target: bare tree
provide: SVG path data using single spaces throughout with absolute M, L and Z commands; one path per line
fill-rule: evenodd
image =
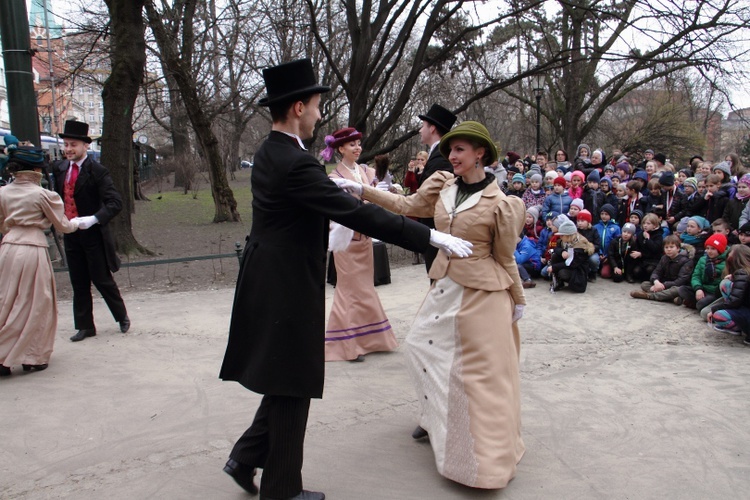
M 227 180 L 218 140 L 212 128 L 212 118 L 202 105 L 206 102 L 201 98 L 196 78 L 196 61 L 194 57 L 197 40 L 195 31 L 196 11 L 201 3 L 196 0 L 175 1 L 172 7 L 162 3 L 160 11 L 152 0 L 146 0 L 145 5 L 148 21 L 159 49 L 160 56 L 168 72 L 173 76 L 178 87 L 188 115 L 207 165 L 215 209 L 214 222 L 239 221 L 240 217 L 235 199 Z

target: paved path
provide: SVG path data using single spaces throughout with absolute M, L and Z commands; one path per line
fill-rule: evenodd
M 364 363 L 328 363 L 325 397 L 312 403 L 303 474 L 306 488 L 325 491 L 329 500 L 388 499 L 662 499 L 747 498 L 750 493 L 750 350 L 736 337 L 710 333 L 694 312 L 671 305 L 632 300 L 627 295 L 632 286 L 599 281 L 584 295 L 561 292 L 551 295 L 544 285 L 528 291 L 527 317 L 522 322 L 522 396 L 523 433 L 527 450 L 516 477 L 504 491 L 475 491 L 452 483 L 436 474 L 430 445 L 411 440 L 416 402 L 405 368 L 403 352 L 369 355 Z M 95 303 L 100 335 L 75 344 L 68 341 L 72 323 L 71 302 L 60 303 L 60 328 L 50 369 L 41 373 L 24 374 L 17 368 L 11 378 L 0 380 L 0 419 L 3 452 L 0 456 L 0 499 L 236 499 L 249 498 L 221 470 L 232 444 L 250 422 L 260 398 L 234 383 L 219 382 L 217 375 L 224 350 L 233 290 L 163 294 L 139 293 L 125 294 L 133 325 L 132 332 L 122 336 L 100 300 Z M 377 288 L 398 336 L 402 340 L 428 286 L 422 265 L 393 269 L 393 284 Z

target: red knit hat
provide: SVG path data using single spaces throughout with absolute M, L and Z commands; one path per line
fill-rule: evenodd
M 553 182 L 553 185 L 560 185 L 564 187 L 566 186 L 566 181 L 563 177 L 559 176 L 560 177 L 555 178 Z
M 591 212 L 585 209 L 583 209 L 578 213 L 576 221 L 586 220 L 591 224 L 593 220 Z
M 726 250 L 727 244 L 727 239 L 725 235 L 720 233 L 714 233 L 707 239 L 704 245 L 706 247 L 710 246 L 714 248 L 721 254 Z

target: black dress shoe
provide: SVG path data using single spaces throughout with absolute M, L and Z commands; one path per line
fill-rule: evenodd
M 95 329 L 81 329 L 74 335 L 70 337 L 70 341 L 76 342 L 81 341 L 88 337 L 92 337 L 96 335 Z
M 428 436 L 428 432 L 423 428 L 421 426 L 417 426 L 413 432 L 412 434 L 412 438 L 416 440 L 421 439 Z
M 283 500 L 325 500 L 325 494 L 321 492 L 315 492 L 306 490 L 302 490 L 298 495 Z M 262 496 L 261 495 L 260 500 L 281 500 L 283 499 L 275 499 L 270 497 Z
M 0 376 L 10 376 L 11 374 L 11 368 L 3 365 L 0 365 Z
M 258 489 L 253 480 L 256 473 L 256 469 L 240 463 L 230 458 L 223 469 L 223 471 L 229 475 L 235 480 L 237 484 L 250 494 L 254 495 L 258 493 Z
M 128 317 L 126 316 L 123 320 L 119 322 L 120 326 L 120 331 L 123 333 L 129 332 L 128 331 L 131 325 L 131 323 Z
M 360 354 L 355 358 L 350 360 L 350 362 L 364 362 L 365 360 L 365 356 Z
M 44 363 L 46 364 L 32 365 L 24 364 L 23 363 L 22 368 L 24 372 L 37 371 L 42 371 L 48 368 L 48 364 Z

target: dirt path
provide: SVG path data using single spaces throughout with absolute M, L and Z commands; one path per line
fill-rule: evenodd
M 325 398 L 313 402 L 308 430 L 304 475 L 306 487 L 324 491 L 331 500 L 371 499 L 550 498 L 743 498 L 750 489 L 748 469 L 750 434 L 746 422 L 750 388 L 750 351 L 738 338 L 710 333 L 694 312 L 671 305 L 632 300 L 626 294 L 632 287 L 599 280 L 586 294 L 551 293 L 542 285 L 528 291 L 529 306 L 522 324 L 522 392 L 523 432 L 527 450 L 516 477 L 504 491 L 478 492 L 455 485 L 436 474 L 430 444 L 411 441 L 416 402 L 406 371 L 404 352 L 369 355 L 364 363 L 328 363 Z M 72 332 L 71 302 L 61 300 L 58 339 L 49 370 L 25 375 L 17 369 L 9 379 L 0 380 L 1 414 L 4 453 L 0 455 L 0 498 L 163 499 L 248 498 L 221 470 L 233 442 L 249 423 L 260 397 L 216 378 L 224 350 L 233 290 L 222 286 L 216 290 L 176 292 L 126 292 L 125 297 L 133 324 L 130 334 L 120 334 L 100 300 L 95 304 L 99 335 L 76 344 L 67 341 Z M 428 286 L 422 265 L 392 269 L 393 284 L 377 288 L 399 339 L 403 339 Z M 329 303 L 334 289 L 327 287 Z

